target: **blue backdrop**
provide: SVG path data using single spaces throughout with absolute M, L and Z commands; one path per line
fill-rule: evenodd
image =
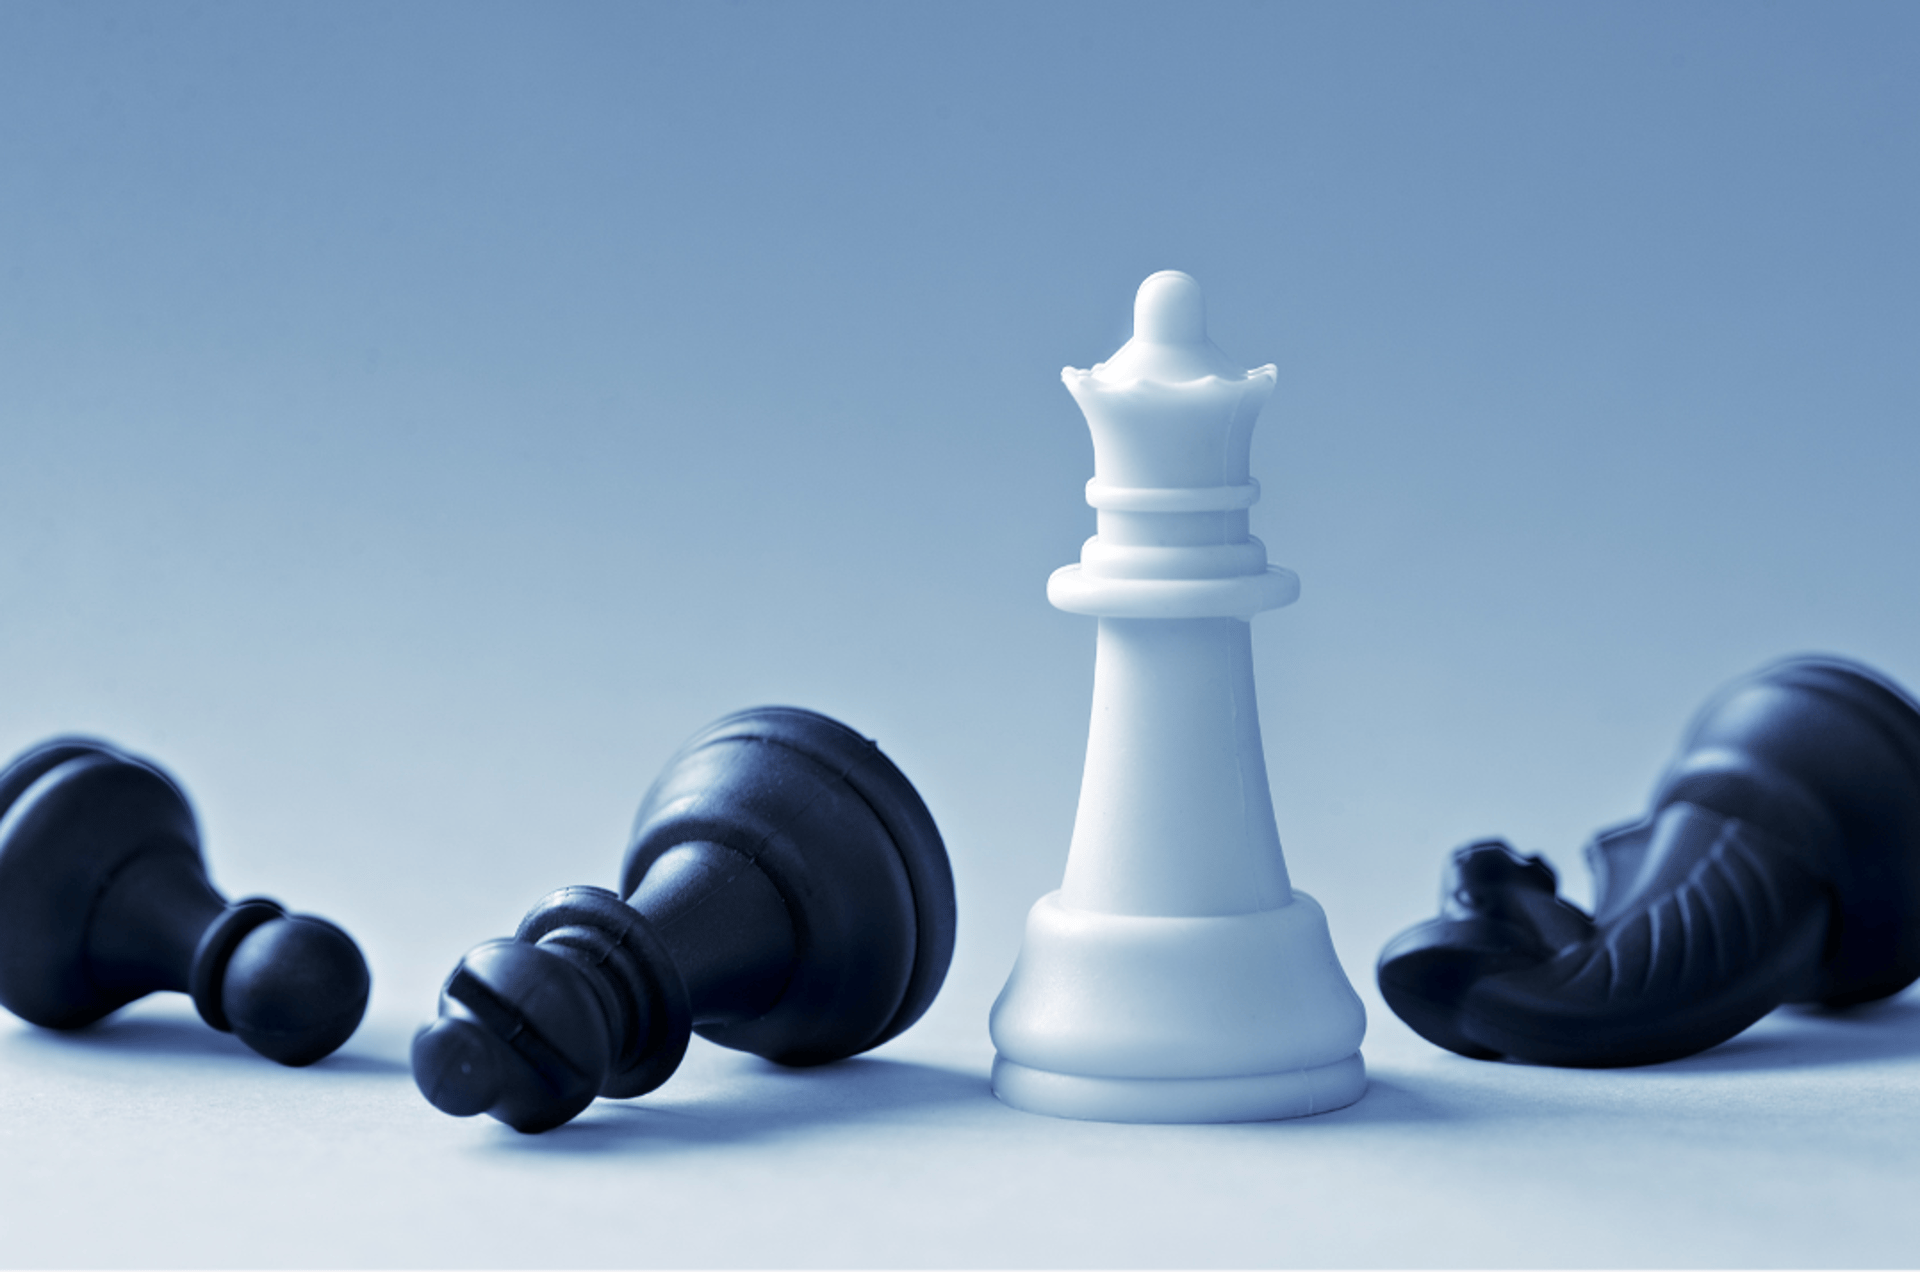
M 1133 288 L 1155 269 L 1186 269 L 1207 288 L 1214 340 L 1245 366 L 1277 361 L 1281 384 L 1255 435 L 1256 534 L 1304 583 L 1300 602 L 1254 623 L 1267 752 L 1293 879 L 1321 899 L 1379 1037 L 1400 1027 L 1371 995 L 1371 961 L 1386 936 L 1429 912 L 1443 852 L 1468 837 L 1503 832 L 1585 883 L 1575 849 L 1593 828 L 1637 812 L 1689 712 L 1721 681 L 1782 653 L 1824 648 L 1920 684 L 1920 498 L 1920 7 L 1900 4 L 176 4 L 14 4 L 0 12 L 0 750 L 64 730 L 100 733 L 173 767 L 199 802 L 217 883 L 273 893 L 345 923 L 375 961 L 377 1015 L 423 1019 L 445 969 L 553 885 L 612 881 L 627 820 L 658 764 L 708 718 L 763 700 L 815 706 L 873 735 L 921 787 L 948 837 L 960 883 L 961 955 L 927 1029 L 978 1040 L 1032 900 L 1058 883 L 1077 793 L 1092 675 L 1093 623 L 1049 609 L 1043 584 L 1092 531 L 1090 444 L 1056 372 L 1103 359 L 1127 336 Z

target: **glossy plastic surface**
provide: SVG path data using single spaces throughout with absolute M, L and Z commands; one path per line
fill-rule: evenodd
M 1592 917 L 1556 896 L 1553 871 L 1496 839 L 1456 851 L 1443 881 L 1441 915 L 1396 937 L 1380 956 L 1378 982 L 1391 1008 L 1427 1039 L 1466 1056 L 1597 1067 L 1654 1063 L 1695 1053 L 1730 1038 L 1784 1002 L 1843 1007 L 1891 995 L 1920 977 L 1920 712 L 1904 692 L 1867 668 L 1833 658 L 1795 658 L 1769 666 L 1724 688 L 1697 717 L 1658 787 L 1647 817 L 1600 833 L 1587 850 L 1598 888 Z
M 1200 289 L 1189 276 L 1169 270 L 1146 279 L 1136 297 L 1134 337 L 1112 358 L 1089 371 L 1062 372 L 1093 433 L 1096 474 L 1087 489 L 1099 523 L 1078 564 L 1055 572 L 1047 592 L 1056 607 L 1099 617 L 1092 719 L 1081 793 L 1063 886 L 1032 908 L 1018 962 L 992 1013 L 995 1093 L 1016 1108 L 1061 1116 L 1114 1121 L 1239 1121 L 1299 1116 L 1349 1105 L 1364 1092 L 1364 1011 L 1338 963 L 1320 906 L 1291 885 L 1274 821 L 1253 682 L 1250 615 L 1291 602 L 1299 588 L 1293 574 L 1268 564 L 1264 547 L 1248 533 L 1248 510 L 1260 493 L 1247 468 L 1253 426 L 1276 381 L 1272 365 L 1241 373 L 1207 338 Z
M 32 1023 L 56 1029 L 82 1028 L 143 995 L 162 989 L 189 993 L 209 1026 L 233 1033 L 253 1049 L 286 1065 L 308 1065 L 337 1049 L 357 1029 L 369 998 L 370 976 L 360 951 L 343 931 L 320 918 L 288 914 L 274 901 L 252 897 L 229 906 L 208 882 L 194 816 L 180 788 L 161 769 L 97 741 L 57 738 L 18 757 L 0 776 L 0 1004 Z
M 914 789 L 873 743 L 827 717 L 795 708 L 767 707 L 736 713 L 703 730 L 674 757 L 642 801 L 626 856 L 621 896 L 599 887 L 562 888 L 530 912 L 513 940 L 488 942 L 467 955 L 442 990 L 440 1016 L 413 1043 L 415 1081 L 432 1104 L 457 1117 L 485 1112 L 526 1133 L 551 1129 L 578 1115 L 598 1096 L 628 1098 L 653 1089 L 672 1075 L 695 1029 L 715 1042 L 791 1065 L 827 1063 L 877 1046 L 918 1020 L 937 993 L 951 959 L 956 922 L 952 877 L 939 832 Z

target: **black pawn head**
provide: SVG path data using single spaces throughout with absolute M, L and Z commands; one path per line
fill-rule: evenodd
M 369 998 L 370 978 L 360 950 L 345 932 L 325 919 L 307 915 L 282 915 L 245 933 L 226 962 L 220 988 L 220 1009 L 228 1028 L 252 1049 L 287 1066 L 304 1066 L 327 1056 L 346 1042 L 358 1027 Z
M 1905 691 L 1869 667 L 1833 656 L 1799 656 L 1771 664 L 1722 688 L 1694 719 L 1655 796 L 1655 812 L 1684 802 L 1751 825 L 1794 846 L 1832 896 L 1835 917 L 1818 970 L 1796 996 L 1841 1008 L 1892 995 L 1920 977 L 1920 708 Z M 1595 853 L 1600 893 L 1628 894 L 1638 882 L 1622 864 L 1640 864 L 1631 851 L 1620 862 Z
M 35 748 L 0 773 L 0 1003 L 30 1022 L 59 1029 L 79 1028 L 156 989 L 188 992 L 208 1024 L 234 1033 L 255 1050 L 288 1065 L 309 1064 L 336 1049 L 358 1027 L 371 981 L 359 951 L 347 935 L 322 919 L 287 914 L 277 903 L 255 898 L 229 906 L 208 882 L 193 813 L 178 785 L 157 767 L 93 740 L 61 739 Z
M 694 1029 L 716 1042 L 791 1064 L 819 1063 L 855 1054 L 895 1036 L 925 1012 L 943 980 L 952 953 L 955 914 L 951 872 L 936 828 L 913 787 L 872 743 L 824 716 L 791 708 L 761 708 L 728 717 L 700 734 L 670 761 L 642 804 L 628 852 L 622 898 L 600 888 L 574 887 L 555 892 L 529 913 L 512 942 L 493 941 L 470 952 L 443 989 L 440 1019 L 415 1038 L 415 1078 L 427 1099 L 449 1114 L 488 1113 L 525 1132 L 549 1129 L 577 1116 L 597 1094 L 623 1099 L 651 1090 L 672 1074 Z

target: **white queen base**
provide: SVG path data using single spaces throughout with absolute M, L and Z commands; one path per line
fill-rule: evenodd
M 1339 967 L 1322 910 L 1310 896 L 1295 890 L 1287 906 L 1238 915 L 1168 917 L 1107 914 L 1069 909 L 1051 892 L 1030 913 L 1020 958 L 992 1013 L 994 1091 L 1004 1102 L 1027 1111 L 1065 1117 L 1122 1122 L 1233 1122 L 1299 1117 L 1343 1107 L 1361 1098 L 1367 1081 L 1358 1048 L 1365 1030 L 1364 1010 Z
M 1004 1103 L 1023 1111 L 1065 1118 L 1112 1122 L 1196 1124 L 1277 1120 L 1302 1117 L 1346 1107 L 1360 1099 L 1367 1085 L 1362 1059 L 1357 1053 L 1342 1061 L 1307 1070 L 1242 1076 L 1177 1079 L 1117 1078 L 1055 1073 L 1031 1068 L 997 1056 L 992 1069 L 993 1090 Z

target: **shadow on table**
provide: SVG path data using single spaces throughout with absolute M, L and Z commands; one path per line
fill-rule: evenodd
M 1316 1115 L 1309 1119 L 1299 1119 L 1246 1125 L 1279 1128 L 1294 1126 L 1327 1126 L 1361 1124 L 1427 1124 L 1458 1120 L 1471 1114 L 1422 1094 L 1418 1087 L 1408 1085 L 1396 1078 L 1390 1079 L 1369 1073 L 1367 1092 L 1359 1101 L 1344 1108 Z
M 880 1058 L 857 1058 L 816 1069 L 776 1071 L 772 1064 L 726 1092 L 698 1102 L 601 1101 L 578 1120 L 541 1135 L 503 1135 L 494 1146 L 505 1151 L 567 1154 L 606 1151 L 654 1151 L 765 1140 L 819 1126 L 852 1126 L 902 1120 L 945 1106 L 973 1103 L 1017 1119 L 1035 1117 L 998 1106 L 985 1074 Z M 1235 1135 L 1321 1126 L 1439 1122 L 1463 1116 L 1397 1082 L 1371 1079 L 1366 1096 L 1353 1106 L 1310 1118 L 1275 1122 L 1185 1126 L 1182 1132 L 1213 1131 Z
M 507 1132 L 495 1141 L 495 1147 L 512 1152 L 563 1153 L 654 1150 L 729 1144 L 773 1138 L 823 1125 L 857 1125 L 895 1120 L 941 1106 L 994 1100 L 985 1074 L 884 1058 L 858 1057 L 818 1067 L 792 1070 L 768 1063 L 751 1065 L 738 1081 L 711 1093 L 711 1098 L 674 1099 L 671 1084 L 655 1096 L 629 1101 L 598 1100 L 582 1117 L 549 1132 L 525 1136 Z
M 1920 1058 L 1920 997 L 1906 994 L 1837 1012 L 1793 1007 L 1780 1009 L 1747 1031 L 1706 1052 L 1655 1068 L 1671 1073 L 1692 1072 L 1719 1074 Z
M 130 1061 L 164 1059 L 223 1062 L 229 1060 L 249 1065 L 276 1063 L 250 1049 L 232 1034 L 213 1030 L 195 1015 L 143 1012 L 136 1009 L 125 1010 L 78 1030 L 54 1030 L 28 1026 L 11 1033 L 8 1044 L 38 1049 L 72 1048 L 96 1054 L 124 1054 Z M 389 1075 L 411 1073 L 407 1064 L 389 1058 L 359 1053 L 351 1040 L 344 1049 L 309 1067 L 320 1072 Z

